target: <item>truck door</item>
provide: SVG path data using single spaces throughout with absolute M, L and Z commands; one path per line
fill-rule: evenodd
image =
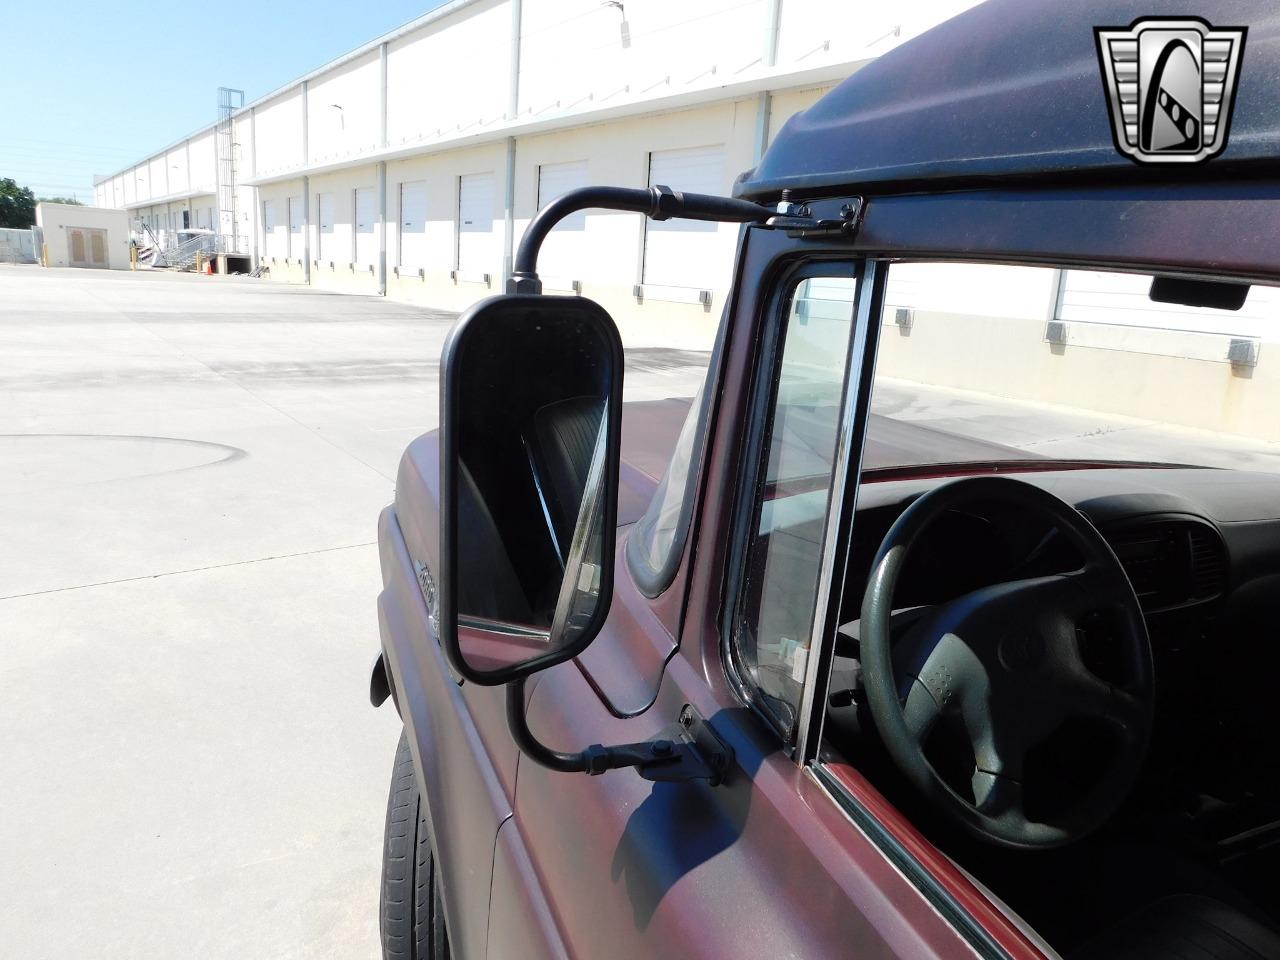
M 690 703 L 736 751 L 728 783 L 650 783 L 628 769 L 593 777 L 552 772 L 523 757 L 519 761 L 514 819 L 504 827 L 491 911 L 490 955 L 592 957 L 933 956 L 967 948 L 870 841 L 851 824 L 795 756 L 805 698 L 814 692 L 818 674 L 809 657 L 832 489 L 841 489 L 834 465 L 862 368 L 845 384 L 850 358 L 869 335 L 871 291 L 855 263 L 843 262 L 794 270 L 758 304 L 748 290 L 735 311 L 741 322 L 730 337 L 711 442 L 703 458 L 704 490 L 745 491 L 738 497 L 701 495 L 688 541 L 672 545 L 685 557 L 673 589 L 689 588 L 683 623 L 663 623 L 661 598 L 646 602 L 625 563 L 619 566 L 611 615 L 591 654 L 633 665 L 678 634 L 679 649 L 662 672 L 651 707 L 620 717 L 606 690 L 573 661 L 544 672 L 529 697 L 528 718 L 535 736 L 556 749 L 578 749 L 586 742 L 628 742 L 656 737 Z M 760 342 L 746 319 L 758 315 L 762 307 L 775 319 Z M 904 925 L 890 904 L 894 897 L 920 915 Z M 752 268 L 749 243 L 746 276 L 766 276 L 767 260 Z

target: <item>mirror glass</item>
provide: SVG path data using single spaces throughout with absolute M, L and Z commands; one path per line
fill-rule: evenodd
M 621 356 L 616 330 L 604 310 L 582 298 L 504 297 L 482 303 L 461 321 L 445 351 L 442 468 L 453 472 L 443 509 L 454 517 L 452 586 L 455 600 L 458 667 L 464 676 L 498 675 L 568 659 L 590 641 L 607 611 L 613 560 Z

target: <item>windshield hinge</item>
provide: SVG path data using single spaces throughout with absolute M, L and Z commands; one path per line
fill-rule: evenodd
M 841 207 L 839 218 L 818 219 L 813 217 L 809 206 L 802 204 L 794 204 L 785 199 L 777 205 L 777 213 L 764 223 L 767 228 L 785 231 L 789 237 L 797 238 L 808 237 L 853 237 L 861 223 L 861 217 L 864 204 L 861 198 L 856 198 Z

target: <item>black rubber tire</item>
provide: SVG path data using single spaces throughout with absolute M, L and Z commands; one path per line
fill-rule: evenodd
M 380 931 L 383 960 L 448 960 L 450 955 L 433 854 L 407 734 L 402 731 L 396 754 L 387 807 L 380 902 Z

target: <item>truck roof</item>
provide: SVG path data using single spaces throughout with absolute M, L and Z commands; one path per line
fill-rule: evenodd
M 1215 181 L 1273 174 L 1280 150 L 1280 8 L 1271 0 L 1228 0 L 1202 5 L 1214 28 L 1248 27 L 1226 150 L 1208 164 L 1138 165 L 1120 153 L 1115 144 L 1094 33 L 1097 27 L 1128 27 L 1136 18 L 1169 17 L 1192 19 L 1185 3 L 1151 0 L 1138 5 L 1106 0 L 990 0 L 905 43 L 865 67 L 785 124 L 757 167 L 739 177 L 734 192 L 739 197 L 768 202 L 788 188 L 796 198 L 959 189 L 998 182 L 1004 185 L 1076 181 L 1132 182 Z

